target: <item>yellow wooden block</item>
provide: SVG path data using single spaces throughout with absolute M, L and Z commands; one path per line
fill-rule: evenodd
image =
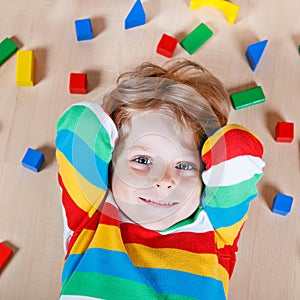
M 193 9 L 197 9 L 204 6 L 212 6 L 222 11 L 226 18 L 228 22 L 228 23 L 232 24 L 234 23 L 237 16 L 239 10 L 239 6 L 225 0 L 191 0 L 190 4 L 190 8 Z
M 32 50 L 19 50 L 18 52 L 17 50 L 16 69 L 16 84 L 19 86 L 33 86 L 34 84 L 34 54 Z

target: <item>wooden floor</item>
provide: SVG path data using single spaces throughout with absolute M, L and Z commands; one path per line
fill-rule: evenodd
M 147 17 L 147 23 L 143 26 L 124 31 L 124 20 L 135 0 L 59 0 L 20 0 L 8 1 L 0 0 L 0 41 L 7 37 L 13 38 L 21 49 L 33 50 L 36 58 L 35 87 L 18 87 L 15 82 L 16 54 L 0 66 L 0 240 L 14 249 L 14 254 L 0 273 L 0 299 L 28 299 L 32 300 L 57 299 L 60 288 L 61 269 L 63 258 L 60 194 L 57 182 L 57 167 L 54 154 L 55 125 L 58 118 L 70 104 L 83 100 L 94 100 L 113 84 L 120 73 L 142 62 L 149 60 L 160 64 L 168 59 L 156 53 L 156 46 L 162 34 L 166 33 L 181 40 L 198 25 L 203 22 L 213 30 L 214 36 L 194 54 L 190 55 L 178 44 L 174 57 L 187 57 L 203 64 L 222 81 L 231 93 L 258 85 L 262 86 L 267 99 L 265 103 L 236 111 L 232 110 L 230 121 L 239 123 L 251 129 L 260 136 L 265 146 L 265 175 L 259 186 L 260 195 L 253 204 L 239 244 L 238 262 L 231 282 L 229 300 L 300 300 L 300 166 L 299 158 L 300 138 L 300 57 L 298 51 L 300 40 L 300 1 L 261 0 L 231 1 L 241 7 L 235 24 L 230 25 L 220 11 L 212 7 L 206 7 L 193 11 L 189 7 L 189 1 L 171 0 L 142 1 Z M 28 146 L 40 150 L 45 154 L 46 160 L 41 172 L 35 173 L 22 167 L 21 161 Z M 248 45 L 268 38 L 266 50 L 255 72 L 249 67 L 245 54 Z M 293 196 L 294 200 L 291 214 L 284 217 L 272 213 L 270 208 L 274 197 L 278 192 Z M 68 81 L 70 72 L 85 72 L 88 77 L 88 93 L 84 95 L 71 95 L 68 91 Z M 278 143 L 273 140 L 277 121 L 295 122 L 295 140 L 289 144 Z M 75 38 L 74 19 L 91 18 L 95 38 L 89 41 L 77 42 Z

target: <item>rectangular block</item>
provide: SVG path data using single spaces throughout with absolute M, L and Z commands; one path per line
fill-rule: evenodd
M 258 86 L 253 88 L 238 92 L 230 95 L 234 109 L 238 110 L 246 107 L 261 103 L 266 101 L 264 93 L 261 86 Z
M 0 65 L 2 64 L 18 50 L 18 48 L 16 44 L 10 39 L 9 38 L 5 38 L 0 44 Z
M 92 28 L 91 19 L 87 18 L 89 19 L 85 19 L 75 20 L 75 28 L 77 41 L 81 41 L 93 39 L 93 33 Z
M 16 72 L 16 84 L 19 86 L 33 86 L 34 84 L 34 54 L 32 50 L 20 50 L 18 51 L 17 51 Z
M 209 28 L 203 23 L 202 23 L 197 27 L 180 42 L 181 46 L 190 54 L 192 54 L 202 46 L 213 34 L 212 30 Z

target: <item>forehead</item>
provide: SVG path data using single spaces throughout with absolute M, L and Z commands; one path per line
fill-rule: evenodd
M 194 143 L 191 130 L 185 128 L 180 124 L 173 118 L 160 112 L 151 112 L 153 113 L 141 114 L 137 115 L 132 118 L 131 125 L 131 129 L 128 137 L 128 141 L 133 145 L 144 143 L 146 144 L 157 143 L 167 146 L 168 143 L 176 146 L 176 147 L 180 146 L 182 148 L 194 149 L 196 147 Z
M 173 133 L 174 131 L 174 127 L 179 126 L 175 119 L 160 112 L 153 112 L 144 114 L 143 113 L 134 115 L 131 121 L 131 132 L 134 132 L 142 134 L 145 133 L 160 133 L 164 132 Z

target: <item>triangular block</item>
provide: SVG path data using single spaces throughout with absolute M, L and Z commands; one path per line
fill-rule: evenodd
M 129 13 L 125 20 L 125 29 L 127 29 L 143 25 L 146 23 L 146 15 L 144 9 L 140 0 L 137 0 Z
M 249 45 L 246 52 L 246 56 L 251 67 L 253 71 L 255 71 L 258 64 L 264 51 L 267 44 L 268 40 L 265 40 L 252 44 Z

